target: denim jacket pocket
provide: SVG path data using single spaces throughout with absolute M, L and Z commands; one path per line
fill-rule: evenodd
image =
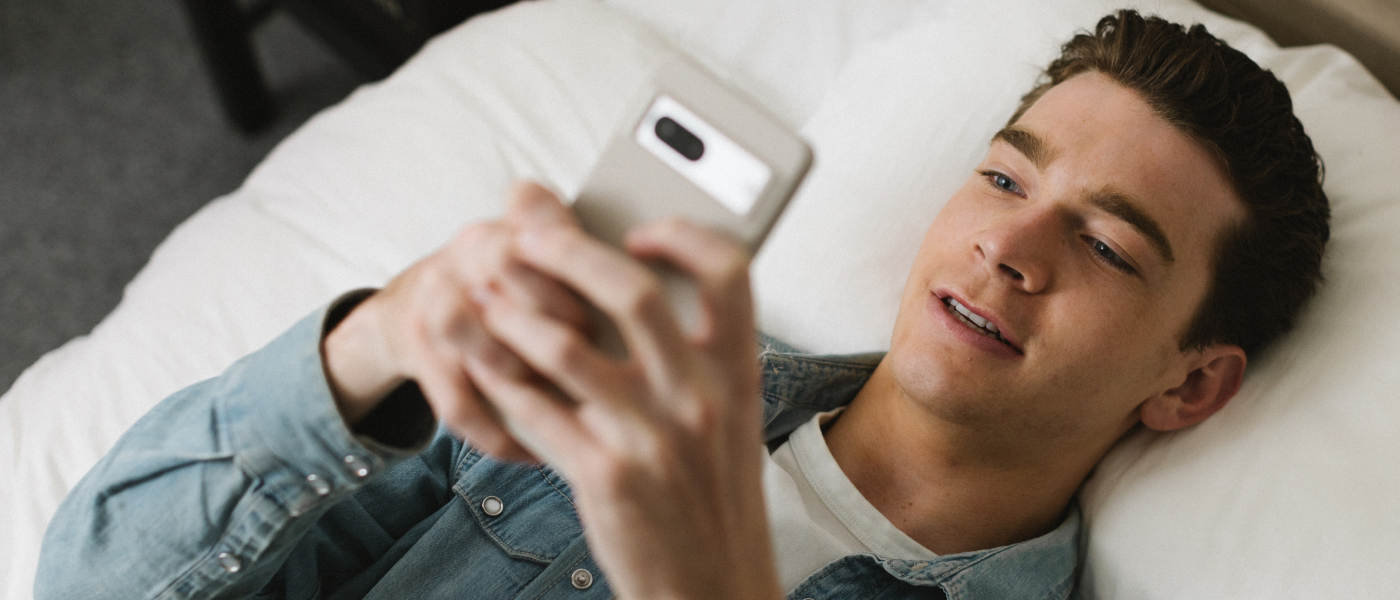
M 495 461 L 472 449 L 458 468 L 458 478 L 452 490 L 464 500 L 483 531 L 511 557 L 548 564 L 582 536 L 582 529 L 567 485 L 559 474 L 542 465 L 509 464 Z

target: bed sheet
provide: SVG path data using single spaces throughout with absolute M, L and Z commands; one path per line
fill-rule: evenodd
M 813 142 L 817 157 L 813 171 L 754 263 L 762 328 L 815 351 L 857 351 L 885 347 L 905 274 L 926 224 L 976 164 L 987 142 L 1061 42 L 1118 5 L 1110 2 L 1031 1 L 709 2 L 552 0 L 522 4 L 475 19 L 437 39 L 388 81 L 363 88 L 286 139 L 235 193 L 213 202 L 175 230 L 128 287 L 120 306 L 91 333 L 42 358 L 0 401 L 0 599 L 29 599 L 34 559 L 44 524 L 65 492 L 137 417 L 173 390 L 213 375 L 340 291 L 381 282 L 444 242 L 461 224 L 497 215 L 502 193 L 514 178 L 537 178 L 568 196 L 577 189 L 636 87 L 672 47 L 680 47 L 760 99 Z M 1081 592 L 1096 598 L 1383 597 L 1400 588 L 1400 410 L 1393 391 L 1400 388 L 1400 321 L 1387 309 L 1399 286 L 1400 184 L 1386 178 L 1400 161 L 1400 106 L 1350 57 L 1329 47 L 1279 50 L 1254 28 L 1213 14 L 1183 0 L 1131 3 L 1181 22 L 1200 21 L 1280 75 L 1293 91 L 1297 111 L 1325 159 L 1334 211 L 1333 240 L 1324 266 L 1328 284 L 1287 341 L 1254 362 L 1241 395 L 1217 417 L 1181 434 L 1132 436 L 1109 456 L 1081 494 L 1089 532 Z

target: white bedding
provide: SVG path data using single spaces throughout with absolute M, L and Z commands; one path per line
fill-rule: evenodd
M 670 43 L 682 47 L 760 99 L 813 142 L 816 167 L 756 260 L 754 271 L 763 328 L 816 352 L 869 350 L 885 346 L 906 270 L 927 223 L 980 157 L 989 138 L 1064 40 L 1119 5 L 1110 2 L 885 0 L 724 2 L 554 0 L 521 4 L 472 21 L 436 39 L 401 71 L 318 116 L 277 148 L 238 191 L 211 203 L 172 233 L 126 291 L 123 301 L 89 336 L 71 341 L 27 370 L 0 402 L 0 599 L 28 599 L 43 526 L 65 492 L 138 416 L 174 390 L 212 375 L 345 289 L 378 284 L 446 240 L 461 224 L 498 214 L 502 192 L 513 179 L 536 178 L 569 195 L 577 189 L 633 90 Z M 1100 598 L 1392 598 L 1400 584 L 1400 321 L 1387 308 L 1400 289 L 1400 192 L 1400 106 L 1347 55 L 1328 47 L 1279 50 L 1255 30 L 1179 0 L 1132 3 L 1180 22 L 1202 22 L 1286 80 L 1299 114 L 1326 162 L 1334 218 L 1323 291 L 1285 342 L 1253 362 L 1243 391 L 1220 415 L 1182 434 L 1134 436 L 1109 455 L 1082 495 L 1089 528 L 1082 591 Z

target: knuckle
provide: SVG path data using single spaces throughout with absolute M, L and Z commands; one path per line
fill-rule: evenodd
M 533 181 L 520 181 L 513 185 L 511 195 L 518 208 L 528 212 L 534 211 L 549 207 L 549 202 L 555 199 L 554 194 L 547 188 Z
M 499 254 L 495 249 L 502 247 L 509 234 L 509 230 L 504 224 L 494 221 L 476 223 L 464 227 L 450 243 L 448 249 L 454 260 L 472 259 L 480 257 L 485 254 Z
M 698 439 L 692 433 L 677 427 L 673 423 L 671 427 L 665 427 L 665 435 L 655 435 L 650 438 L 649 456 L 653 457 L 662 464 L 674 464 L 684 457 L 696 451 L 697 447 L 692 441 Z
M 418 338 L 426 341 L 454 335 L 463 328 L 465 317 L 460 306 L 454 303 L 440 302 L 429 302 L 420 305 L 415 312 L 415 317 L 410 319 L 410 326 Z
M 746 251 L 733 243 L 716 243 L 709 254 L 713 257 L 710 263 L 710 270 L 713 276 L 727 283 L 732 283 L 747 279 L 750 259 Z
M 549 196 L 553 196 L 551 192 L 540 184 L 532 180 L 525 179 L 515 182 L 512 186 L 512 194 L 516 196 L 528 197 L 532 199 L 540 199 Z
M 545 359 L 555 372 L 568 372 L 576 370 L 583 364 L 587 349 L 586 343 L 576 335 L 565 333 L 560 335 L 550 347 Z
M 425 350 L 433 347 L 436 340 L 442 337 L 444 331 L 448 331 L 451 326 L 450 318 L 446 311 L 434 306 L 418 306 L 399 320 L 398 330 L 401 336 L 414 347 Z
M 665 303 L 665 294 L 660 282 L 653 277 L 645 276 L 636 276 L 625 287 L 619 308 L 623 314 L 634 316 L 641 316 L 650 314 Z
M 624 454 L 614 453 L 606 453 L 590 461 L 591 479 L 604 490 L 608 490 L 609 495 L 618 495 L 625 494 L 627 490 L 635 489 L 643 478 L 644 468 L 639 462 Z
M 450 245 L 453 249 L 457 250 L 468 249 L 487 237 L 489 226 L 487 222 L 479 222 L 463 227 L 453 239 Z
M 578 253 L 585 244 L 587 239 L 581 230 L 564 227 L 549 227 L 541 230 L 543 234 L 539 236 L 539 242 L 542 249 L 546 252 L 555 256 L 565 256 Z
M 725 419 L 724 411 L 713 403 L 707 402 L 692 402 L 687 404 L 686 408 L 679 417 L 687 430 L 694 436 L 700 439 L 712 439 L 718 434 Z
M 449 279 L 444 258 L 439 254 L 430 257 L 415 267 L 413 271 L 412 280 L 420 290 L 432 291 L 443 287 L 448 283 Z
M 726 258 L 724 262 L 719 265 L 714 275 L 715 285 L 724 290 L 741 291 L 748 289 L 749 285 L 749 277 L 746 260 L 741 257 L 735 256 Z
M 450 308 L 454 303 L 439 302 L 443 298 L 463 298 L 464 284 L 456 275 L 448 262 L 439 260 L 431 260 L 422 264 L 416 271 L 411 288 L 406 290 L 408 308 L 415 314 L 427 314 L 435 312 L 443 312 L 444 308 Z

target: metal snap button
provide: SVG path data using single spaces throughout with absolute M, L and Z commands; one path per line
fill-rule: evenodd
M 367 477 L 371 471 L 369 465 L 361 457 L 353 455 L 348 455 L 344 457 L 344 461 L 354 474 L 361 478 Z
M 236 557 L 226 552 L 222 552 L 218 554 L 217 559 L 220 564 L 225 571 L 231 574 L 239 572 L 241 569 L 241 561 Z
M 327 496 L 331 491 L 331 485 L 317 474 L 310 474 L 306 476 L 306 480 L 316 494 L 320 496 Z
M 593 577 L 590 571 L 581 568 L 574 571 L 571 576 L 571 583 L 576 589 L 585 590 L 592 586 L 593 581 Z
M 481 504 L 482 511 L 489 516 L 496 516 L 502 513 L 504 508 L 503 500 L 495 496 L 489 496 L 484 498 Z

